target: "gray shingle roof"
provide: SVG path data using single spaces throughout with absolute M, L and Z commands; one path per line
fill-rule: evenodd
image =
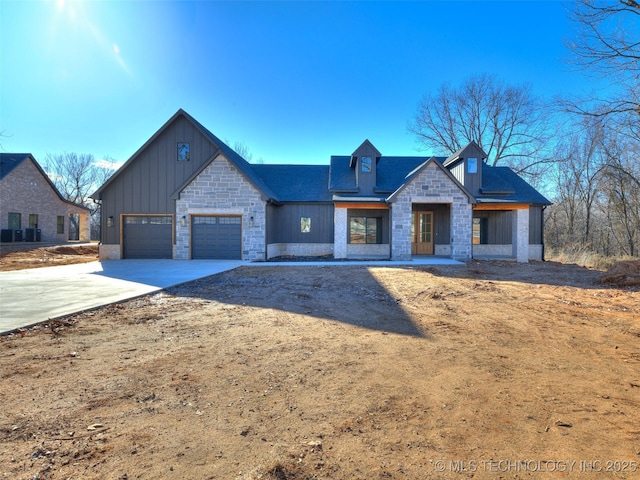
M 332 198 L 328 189 L 329 181 L 329 167 L 325 165 L 281 165 L 253 164 L 249 166 L 274 194 L 276 199 L 283 202 L 330 202 Z
M 479 203 L 522 203 L 542 205 L 549 205 L 552 203 L 512 170 L 508 167 L 495 167 L 482 163 L 482 175 L 483 185 L 481 189 L 481 194 L 476 197 Z
M 398 157 L 382 156 L 378 162 L 377 167 L 377 180 L 376 191 L 383 193 L 390 193 L 395 191 L 405 182 L 408 175 L 422 164 L 430 159 L 427 157 Z
M 236 165 L 236 166 L 247 178 L 251 182 L 269 198 L 276 199 L 276 195 L 274 193 L 262 180 L 255 172 L 252 165 L 225 143 L 222 141 L 195 119 L 183 110 L 182 109 L 178 111 L 194 123 L 205 135 L 209 137 L 212 142 L 219 147 L 222 152 L 227 159 Z
M 333 192 L 352 193 L 358 193 L 358 188 L 356 183 L 355 170 L 350 166 L 351 156 L 332 156 L 330 160 L 329 183 L 329 190 Z

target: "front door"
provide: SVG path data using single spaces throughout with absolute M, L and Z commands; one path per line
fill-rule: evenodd
M 412 237 L 412 255 L 433 255 L 433 212 L 429 211 L 414 211 L 412 214 L 412 227 L 411 231 Z

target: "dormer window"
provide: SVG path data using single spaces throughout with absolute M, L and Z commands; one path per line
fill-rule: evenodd
M 474 157 L 471 157 L 467 159 L 467 163 L 468 173 L 472 174 L 473 173 L 477 173 L 478 171 L 478 159 Z
M 372 161 L 371 157 L 362 157 L 361 162 L 361 169 L 363 173 L 370 173 L 372 170 Z

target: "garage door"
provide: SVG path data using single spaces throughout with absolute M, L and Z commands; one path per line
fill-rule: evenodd
M 192 216 L 192 259 L 241 259 L 242 238 L 241 237 L 241 216 Z
M 172 258 L 172 216 L 125 216 L 123 224 L 123 257 L 130 259 L 168 259 Z

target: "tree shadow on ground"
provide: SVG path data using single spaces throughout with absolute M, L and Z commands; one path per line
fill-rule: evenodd
M 191 297 L 231 304 L 268 309 L 276 309 L 290 313 L 309 316 L 325 320 L 340 322 L 367 329 L 422 338 L 429 338 L 402 308 L 397 301 L 368 271 L 366 267 L 347 267 L 341 268 L 316 266 L 286 267 L 243 267 L 167 289 L 167 293 L 183 297 Z
M 427 272 L 440 277 L 449 277 L 453 282 L 457 278 L 501 282 L 515 282 L 539 285 L 560 286 L 580 288 L 601 289 L 611 288 L 610 285 L 599 283 L 603 275 L 602 271 L 591 269 L 574 264 L 566 264 L 547 261 L 543 262 L 533 261 L 526 263 L 520 263 L 512 261 L 494 260 L 473 260 L 464 265 L 458 266 L 417 266 L 412 268 Z

